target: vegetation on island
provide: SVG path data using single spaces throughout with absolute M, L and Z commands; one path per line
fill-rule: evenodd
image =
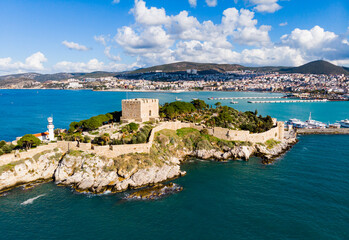
M 0 156 L 4 154 L 6 154 L 11 153 L 11 151 L 16 147 L 12 144 L 8 144 L 8 143 L 4 141 L 0 141 Z
M 27 134 L 22 137 L 22 138 L 17 141 L 17 147 L 26 149 L 27 150 L 33 147 L 36 147 L 40 145 L 41 144 L 41 140 L 38 139 L 38 138 L 31 134 Z
M 164 119 L 174 120 L 174 119 L 186 122 L 200 123 L 210 127 L 220 127 L 239 130 L 247 130 L 253 133 L 261 133 L 270 130 L 273 126 L 273 119 L 269 116 L 263 117 L 258 114 L 257 110 L 254 112 L 249 111 L 245 112 L 241 112 L 230 107 L 226 106 L 222 106 L 219 102 L 215 104 L 215 108 L 207 104 L 202 100 L 195 100 L 190 103 L 178 101 L 164 104 L 160 109 L 160 116 Z

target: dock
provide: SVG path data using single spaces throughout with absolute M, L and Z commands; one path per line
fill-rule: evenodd
M 230 97 L 218 98 L 214 98 L 212 97 L 207 99 L 212 100 L 234 100 L 241 99 L 239 100 L 244 99 L 277 99 L 286 98 L 282 96 L 283 97 Z
M 313 100 L 292 100 L 276 101 L 248 101 L 248 103 L 253 103 L 251 104 L 260 103 L 299 103 L 316 102 L 328 102 L 328 100 L 326 99 L 315 99 Z
M 302 135 L 349 135 L 349 128 L 327 128 L 323 129 L 297 129 L 297 134 Z

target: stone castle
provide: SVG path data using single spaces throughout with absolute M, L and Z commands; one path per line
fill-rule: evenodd
M 124 122 L 134 122 L 132 121 L 141 122 L 154 121 L 158 119 L 159 119 L 159 100 L 157 99 L 146 99 L 142 98 L 144 99 L 138 99 L 122 100 L 122 115 L 121 120 Z

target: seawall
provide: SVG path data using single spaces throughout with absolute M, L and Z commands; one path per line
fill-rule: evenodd
M 304 135 L 349 135 L 349 128 L 328 128 L 324 129 L 297 129 L 297 134 Z

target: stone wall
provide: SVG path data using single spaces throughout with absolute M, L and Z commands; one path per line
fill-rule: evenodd
M 30 150 L 21 152 L 17 151 L 15 153 L 7 154 L 0 156 L 0 166 L 8 164 L 14 161 L 16 161 L 22 159 L 31 158 L 35 156 L 35 155 L 44 151 L 51 151 L 55 149 L 53 148 L 57 148 L 57 144 L 55 143 L 50 143 L 47 145 L 42 145 L 35 148 L 31 149 Z
M 165 129 L 173 130 L 175 131 L 182 128 L 194 128 L 200 130 L 204 127 L 192 123 L 170 122 L 164 122 L 152 129 L 148 143 L 140 144 L 130 144 L 107 146 L 95 146 L 92 148 L 92 143 L 80 143 L 79 147 L 77 146 L 77 142 L 59 141 L 56 143 L 51 143 L 48 145 L 44 145 L 28 151 L 17 154 L 7 154 L 0 157 L 0 165 L 4 165 L 17 160 L 25 158 L 31 158 L 36 154 L 48 150 L 52 150 L 56 147 L 62 149 L 65 153 L 69 150 L 80 150 L 85 152 L 107 157 L 112 158 L 118 157 L 118 156 L 131 153 L 149 153 L 155 137 L 155 133 Z M 281 141 L 284 137 L 284 122 L 278 122 L 277 126 L 266 132 L 256 134 L 252 134 L 248 131 L 240 131 L 217 127 L 208 130 L 209 134 L 221 139 L 232 141 L 246 141 L 254 143 L 263 143 L 269 139 L 273 139 Z
M 273 128 L 268 131 L 261 133 L 250 133 L 249 131 L 235 130 L 231 130 L 224 128 L 217 127 L 210 129 L 208 129 L 209 134 L 221 139 L 232 141 L 244 141 L 254 143 L 263 143 L 268 140 L 271 139 L 279 140 L 279 141 L 283 140 L 284 136 L 284 123 L 282 122 L 277 122 L 277 126 Z

